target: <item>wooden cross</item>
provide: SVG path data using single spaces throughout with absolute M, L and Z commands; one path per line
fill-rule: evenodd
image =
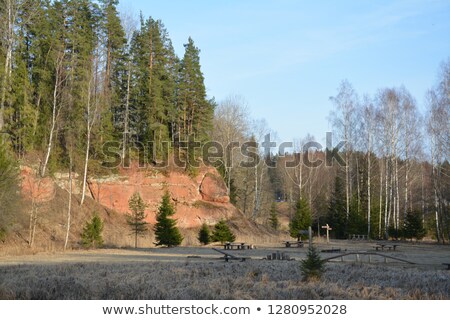
M 327 224 L 326 225 L 321 227 L 324 229 L 326 229 L 327 241 L 328 244 L 329 242 L 329 231 L 333 229 Z

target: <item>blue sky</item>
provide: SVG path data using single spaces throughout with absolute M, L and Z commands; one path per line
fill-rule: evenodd
M 287 141 L 313 134 L 320 143 L 329 129 L 328 116 L 332 106 L 328 98 L 336 94 L 339 83 L 344 79 L 348 79 L 360 95 L 367 93 L 373 96 L 379 88 L 404 85 L 417 100 L 420 109 L 424 109 L 424 94 L 436 81 L 439 64 L 450 56 L 450 1 L 419 1 L 415 0 L 381 1 L 309 1 L 280 0 L 276 1 L 198 0 L 181 1 L 120 0 L 119 10 L 143 14 L 163 21 L 171 37 L 176 53 L 182 58 L 184 50 L 183 45 L 190 35 L 201 51 L 201 63 L 208 95 L 216 98 L 219 102 L 230 94 L 243 96 L 247 102 L 253 118 L 264 118 L 281 139 Z

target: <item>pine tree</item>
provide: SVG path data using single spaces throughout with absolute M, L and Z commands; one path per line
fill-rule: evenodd
M 231 242 L 235 241 L 235 235 L 233 234 L 224 220 L 220 220 L 215 226 L 213 231 L 212 238 L 213 241 L 221 242 L 222 243 L 227 242 Z
M 166 246 L 171 247 L 180 245 L 183 240 L 183 238 L 179 230 L 176 226 L 176 220 L 169 217 L 174 215 L 175 211 L 170 201 L 170 195 L 168 191 L 166 191 L 162 198 L 162 201 L 157 214 L 156 219 L 156 224 L 154 228 L 155 235 L 157 242 L 154 244 L 157 246 Z
M 95 248 L 103 246 L 102 230 L 103 232 L 103 222 L 96 212 L 91 220 L 92 221 L 87 221 L 83 229 L 83 232 L 81 236 L 82 240 L 82 243 L 85 248 Z
M 308 227 L 311 226 L 311 216 L 310 209 L 308 203 L 305 198 L 301 198 L 296 204 L 296 210 L 292 219 L 289 224 L 289 228 L 291 237 L 296 238 L 300 240 L 302 236 L 301 231 L 304 230 L 308 230 Z
M 332 227 L 336 238 L 345 238 L 347 233 L 346 228 L 347 228 L 346 209 L 346 203 L 345 188 L 341 177 L 338 174 L 335 178 L 334 188 L 330 200 L 328 207 L 327 219 L 327 223 Z
M 148 230 L 147 225 L 148 224 L 145 220 L 146 217 L 145 210 L 147 206 L 142 199 L 139 193 L 135 192 L 130 198 L 128 202 L 131 213 L 126 215 L 128 225 L 130 226 L 135 237 L 135 248 L 137 248 L 137 242 L 138 236 L 143 235 Z
M 201 228 L 199 231 L 198 238 L 199 242 L 205 245 L 209 244 L 211 240 L 211 236 L 209 228 L 207 224 L 205 223 L 203 223 Z
M 422 219 L 420 213 L 413 211 L 408 211 L 407 215 L 406 216 L 404 225 L 403 230 L 403 235 L 406 239 L 410 239 L 415 238 L 418 240 L 422 240 L 426 233 L 426 231 L 423 226 Z
M 185 141 L 191 135 L 195 135 L 196 139 L 203 141 L 208 139 L 208 133 L 211 128 L 215 104 L 214 100 L 207 100 L 203 74 L 201 70 L 199 53 L 200 55 L 200 51 L 195 45 L 193 40 L 189 36 L 188 43 L 184 45 L 185 49 L 185 53 L 180 66 L 180 74 L 179 85 L 177 95 L 178 95 L 179 121 L 178 127 L 181 136 Z
M 320 279 L 325 270 L 325 261 L 321 259 L 320 255 L 317 250 L 314 246 L 309 246 L 307 254 L 306 259 L 302 260 L 300 267 L 304 280 L 316 280 Z
M 272 203 L 270 214 L 269 221 L 270 226 L 275 230 L 277 230 L 279 227 L 279 222 L 278 215 L 276 209 L 276 204 L 274 203 Z
M 131 100 L 133 119 L 132 127 L 137 136 L 138 141 L 146 145 L 151 142 L 150 158 L 156 158 L 167 155 L 167 146 L 161 142 L 167 141 L 174 135 L 176 119 L 176 83 L 178 59 L 175 54 L 170 38 L 162 22 L 150 18 L 145 21 L 141 16 L 141 26 L 139 31 L 134 34 L 131 44 L 133 71 L 133 90 Z
M 7 228 L 10 226 L 11 219 L 17 214 L 19 201 L 19 184 L 18 165 L 14 159 L 14 157 L 7 146 L 0 142 L 0 217 L 0 227 L 6 235 Z

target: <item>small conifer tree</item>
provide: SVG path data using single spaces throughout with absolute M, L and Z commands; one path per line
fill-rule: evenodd
M 171 247 L 180 245 L 183 240 L 183 238 L 179 230 L 176 226 L 176 220 L 169 217 L 174 215 L 175 211 L 170 201 L 170 195 L 168 191 L 166 191 L 162 198 L 162 201 L 157 214 L 156 220 L 157 222 L 154 229 L 157 242 L 156 241 L 155 245 L 160 246 L 166 246 Z
M 135 248 L 137 248 L 137 240 L 139 235 L 142 235 L 148 230 L 147 225 L 148 223 L 144 220 L 147 216 L 145 213 L 146 205 L 138 192 L 135 192 L 130 198 L 128 202 L 131 213 L 126 215 L 128 225 L 130 226 L 135 237 Z
M 278 215 L 276 209 L 276 204 L 274 203 L 272 203 L 271 210 L 270 209 L 269 225 L 275 230 L 277 230 L 279 226 L 279 222 Z
M 305 198 L 301 198 L 296 204 L 296 211 L 294 215 L 289 224 L 289 229 L 291 237 L 296 238 L 299 240 L 303 237 L 306 237 L 300 232 L 303 230 L 307 230 L 311 223 L 311 214 L 310 209 L 308 203 Z
M 211 236 L 209 228 L 206 223 L 203 223 L 201 229 L 199 230 L 198 239 L 203 245 L 205 245 L 209 244 L 211 240 Z
M 103 222 L 96 212 L 90 222 L 88 220 L 83 228 L 83 231 L 81 236 L 82 240 L 82 245 L 86 248 L 95 248 L 103 246 L 102 230 L 103 232 Z
M 235 235 L 233 234 L 224 220 L 221 220 L 215 225 L 212 237 L 213 241 L 217 241 L 222 243 L 227 242 L 231 242 L 235 241 Z
M 325 261 L 322 260 L 317 250 L 314 246 L 309 246 L 307 254 L 306 259 L 301 261 L 300 269 L 303 276 L 304 280 L 320 279 L 325 270 Z
M 410 239 L 415 238 L 418 240 L 420 240 L 425 236 L 426 232 L 423 226 L 422 219 L 420 215 L 420 213 L 413 211 L 409 211 L 406 216 L 405 220 L 405 224 L 403 228 L 403 234 L 405 238 Z

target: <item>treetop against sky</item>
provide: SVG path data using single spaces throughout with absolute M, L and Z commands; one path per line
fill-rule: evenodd
M 361 96 L 366 93 L 374 96 L 379 88 L 405 86 L 416 99 L 420 109 L 425 110 L 425 92 L 435 84 L 439 64 L 449 56 L 450 46 L 448 39 L 450 32 L 450 1 L 319 1 L 315 2 L 286 0 L 282 1 L 165 1 L 121 0 L 119 7 L 122 12 L 134 13 L 138 22 L 139 12 L 163 21 L 169 32 L 176 52 L 180 57 L 184 51 L 183 45 L 190 35 L 201 50 L 201 61 L 208 96 L 220 101 L 230 94 L 239 94 L 244 96 L 254 117 L 266 119 L 282 140 L 286 140 L 312 133 L 320 143 L 325 140 L 325 132 L 331 128 L 326 117 L 332 108 L 329 97 L 335 95 L 341 80 L 348 79 Z

